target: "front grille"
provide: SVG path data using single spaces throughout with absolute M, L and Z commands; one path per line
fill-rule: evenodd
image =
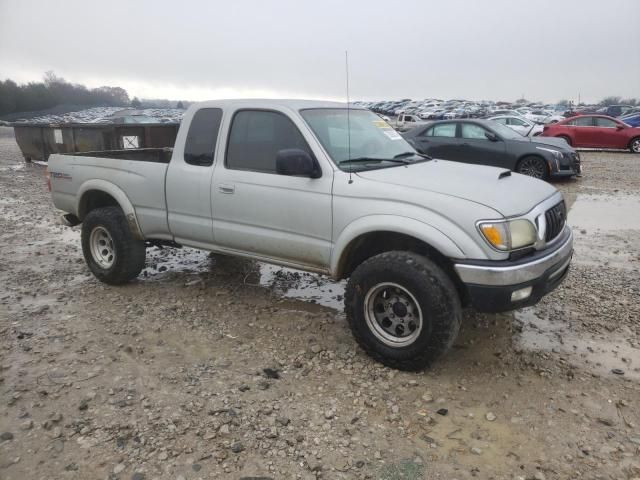
M 545 212 L 546 228 L 545 239 L 547 243 L 557 237 L 561 232 L 566 222 L 566 207 L 564 201 L 562 201 Z

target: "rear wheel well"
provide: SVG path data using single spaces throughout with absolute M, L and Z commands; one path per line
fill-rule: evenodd
M 337 276 L 341 279 L 349 277 L 358 266 L 371 257 L 389 251 L 410 251 L 425 256 L 445 271 L 454 283 L 459 294 L 462 303 L 466 305 L 468 300 L 466 288 L 456 273 L 451 260 L 427 243 L 414 237 L 396 232 L 378 231 L 364 234 L 352 240 L 345 249 L 339 262 Z
M 82 195 L 78 211 L 78 217 L 82 220 L 91 211 L 98 208 L 113 206 L 120 207 L 119 203 L 112 196 L 105 192 L 100 190 L 89 190 Z

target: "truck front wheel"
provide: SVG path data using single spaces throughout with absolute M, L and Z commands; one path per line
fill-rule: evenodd
M 391 251 L 371 257 L 356 268 L 349 280 L 345 294 L 345 310 L 352 333 L 359 344 L 372 358 L 392 368 L 414 371 L 423 369 L 449 349 L 458 334 L 462 316 L 459 295 L 452 281 L 444 271 L 430 260 L 413 252 Z
M 145 266 L 146 249 L 144 241 L 135 239 L 132 234 L 123 212 L 119 207 L 110 206 L 96 209 L 89 212 L 83 221 L 81 238 L 84 257 L 89 268 L 99 280 L 108 284 L 116 285 L 125 283 L 136 277 Z

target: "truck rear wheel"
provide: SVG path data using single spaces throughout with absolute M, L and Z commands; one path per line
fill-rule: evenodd
M 93 274 L 101 281 L 108 284 L 116 285 L 125 283 L 138 276 L 145 264 L 146 250 L 144 241 L 135 239 L 132 234 L 123 212 L 119 207 L 110 206 L 91 210 L 84 219 L 82 227 L 82 247 L 85 260 Z
M 462 317 L 459 295 L 453 282 L 443 270 L 427 258 L 412 252 L 390 251 L 371 257 L 356 268 L 349 280 L 345 294 L 345 310 L 350 327 L 357 342 L 372 358 L 392 368 L 414 371 L 423 369 L 449 349 L 457 336 Z

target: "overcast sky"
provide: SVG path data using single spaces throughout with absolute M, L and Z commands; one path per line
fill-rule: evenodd
M 125 87 L 131 96 L 195 100 L 246 97 L 282 97 L 344 99 L 345 91 L 344 50 L 349 50 L 351 99 L 444 98 L 514 100 L 523 96 L 532 100 L 555 101 L 562 99 L 597 101 L 606 96 L 640 97 L 640 0 L 422 0 L 382 1 L 372 0 L 176 1 L 0 0 L 0 78 L 11 78 L 19 82 L 39 80 L 48 69 L 70 81 L 91 86 L 109 85 Z

